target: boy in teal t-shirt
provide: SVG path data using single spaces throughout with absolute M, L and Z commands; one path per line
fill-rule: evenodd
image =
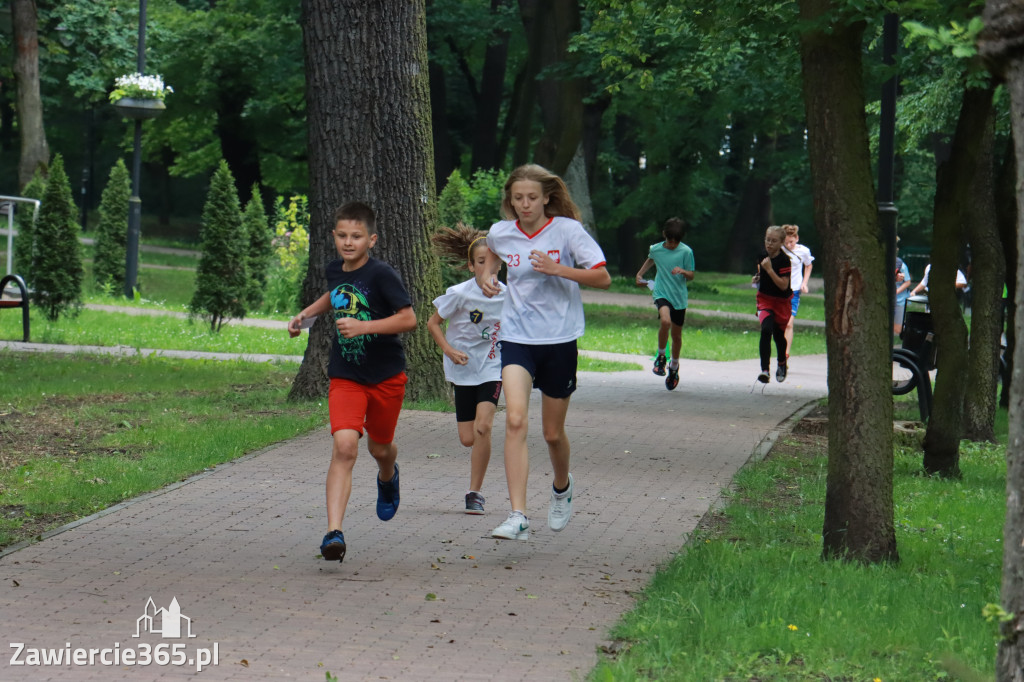
M 653 368 L 654 374 L 662 376 L 666 375 L 666 360 L 665 351 L 670 332 L 672 341 L 671 358 L 665 383 L 668 390 L 673 390 L 678 384 L 679 378 L 678 371 L 682 328 L 688 303 L 688 282 L 693 280 L 695 267 L 692 249 L 681 241 L 686 232 L 686 223 L 680 218 L 671 218 L 665 222 L 662 233 L 665 241 L 650 246 L 648 257 L 637 273 L 636 278 L 638 285 L 643 285 L 643 275 L 653 264 L 657 269 L 653 290 L 654 302 L 658 310 L 660 325 L 658 335 L 658 349 Z

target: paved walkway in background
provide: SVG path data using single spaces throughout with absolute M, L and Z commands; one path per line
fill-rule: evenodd
M 468 451 L 459 445 L 452 414 L 404 411 L 396 435 L 402 479 L 402 505 L 395 519 L 384 524 L 375 517 L 375 464 L 364 451 L 357 462 L 345 530 L 350 549 L 344 563 L 326 563 L 316 553 L 324 528 L 323 485 L 331 445 L 327 429 L 281 443 L 74 524 L 0 558 L 0 617 L 7 639 L 34 649 L 133 649 L 180 643 L 183 661 L 215 647 L 219 660 L 197 676 L 203 680 L 324 680 L 327 670 L 342 681 L 582 680 L 597 661 L 597 648 L 608 641 L 608 629 L 629 609 L 658 566 L 670 560 L 752 454 L 765 450 L 780 424 L 826 392 L 824 356 L 793 357 L 787 382 L 755 386 L 757 360 L 722 363 L 683 360 L 680 386 L 671 393 L 647 367 L 648 357 L 624 356 L 644 363 L 644 371 L 581 374 L 567 420 L 577 484 L 574 515 L 566 530 L 556 535 L 545 526 L 551 469 L 541 435 L 538 394 L 531 408 L 529 510 L 533 526 L 529 542 L 497 541 L 488 534 L 507 514 L 507 490 L 501 459 L 504 426 L 500 412 L 495 424 L 495 452 L 486 478 L 487 515 L 470 517 L 462 512 L 469 470 Z M 11 648 L 0 666 L 0 680 L 179 680 L 195 676 L 195 666 L 114 665 L 11 666 Z M 144 627 L 155 609 L 169 609 L 175 599 L 193 638 L 164 639 Z

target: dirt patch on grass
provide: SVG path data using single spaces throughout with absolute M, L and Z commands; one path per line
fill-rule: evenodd
M 126 428 L 126 423 L 97 418 L 86 411 L 89 406 L 106 405 L 109 415 L 130 414 L 134 410 L 116 407 L 120 404 L 128 405 L 129 397 L 119 394 L 101 396 L 61 397 L 56 396 L 29 410 L 9 409 L 0 413 L 0 470 L 11 470 L 39 458 L 54 457 L 72 461 L 87 454 L 112 455 L 125 455 L 124 451 L 98 445 L 99 441 L 110 432 L 120 428 Z

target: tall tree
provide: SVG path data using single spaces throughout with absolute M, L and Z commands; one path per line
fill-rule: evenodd
M 829 246 L 824 255 L 829 397 L 829 455 L 823 535 L 823 556 L 873 563 L 898 560 L 893 513 L 893 455 L 890 340 L 883 242 L 878 222 L 870 166 L 861 59 L 866 21 L 843 12 L 840 3 L 827 0 L 799 0 L 802 33 L 800 41 L 810 160 L 814 184 L 814 213 L 819 232 Z
M 38 18 L 35 0 L 11 0 L 11 16 L 14 38 L 14 73 L 17 83 L 17 103 L 18 125 L 21 137 L 21 153 L 18 173 L 19 189 L 28 184 L 38 168 L 46 171 L 50 160 L 48 144 L 46 139 L 40 90 Z
M 996 665 L 996 679 L 1000 682 L 1024 682 L 1024 381 L 1019 374 L 1024 365 L 1024 344 L 1016 344 L 1014 366 L 1017 380 L 1013 382 L 1009 402 L 1009 435 L 1007 447 L 1007 507 L 1003 535 L 1003 560 L 1001 606 L 1007 615 L 1001 622 Z M 984 13 L 985 26 L 979 45 L 982 56 L 989 59 L 995 71 L 1001 76 L 1010 95 L 1017 176 L 1016 188 L 1017 222 L 1016 251 L 1024 255 L 1024 178 L 1024 52 L 1024 3 L 1019 0 L 987 0 Z M 1016 304 L 1016 330 L 1018 339 L 1022 338 L 1024 307 L 1019 297 Z M 1024 292 L 1024 268 L 1017 267 L 1015 291 Z
M 994 108 L 991 104 L 995 86 L 985 88 L 989 106 L 978 124 L 981 131 L 973 166 L 966 169 L 970 175 L 968 194 L 972 204 L 962 219 L 972 247 L 971 279 L 972 295 L 967 378 L 964 400 L 964 437 L 974 441 L 995 441 L 994 425 L 998 398 L 997 394 L 1000 342 L 1004 321 L 1002 296 L 1006 267 L 998 225 L 994 155 Z
M 970 188 L 969 175 L 979 168 L 974 161 L 991 107 L 991 91 L 975 88 L 965 88 L 960 114 L 950 151 L 939 159 L 936 172 L 937 178 L 933 240 L 928 292 L 932 318 L 936 333 L 937 369 L 934 402 L 924 440 L 924 468 L 927 473 L 950 477 L 959 476 L 959 446 L 963 433 L 963 405 L 967 374 L 967 330 L 958 301 L 955 286 L 959 245 L 961 241 L 962 227 L 972 205 L 967 194 Z
M 353 199 L 366 202 L 377 211 L 379 241 L 371 255 L 388 262 L 399 272 L 411 295 L 420 325 L 404 337 L 409 379 L 407 394 L 410 398 L 442 396 L 446 390 L 437 351 L 424 325 L 431 312 L 431 302 L 440 290 L 440 267 L 429 245 L 429 226 L 437 221 L 432 160 L 424 0 L 393 2 L 382 0 L 302 0 L 303 41 L 306 59 L 310 193 L 310 259 L 302 295 L 306 305 L 322 294 L 326 285 L 325 265 L 336 256 L 331 235 L 333 213 L 338 206 Z M 294 397 L 326 396 L 328 381 L 326 372 L 331 330 L 322 318 L 312 327 L 305 356 L 290 393 Z

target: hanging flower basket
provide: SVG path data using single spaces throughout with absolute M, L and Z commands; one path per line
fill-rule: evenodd
M 173 92 L 172 88 L 165 85 L 161 76 L 157 75 L 146 75 L 135 73 L 122 75 L 115 80 L 115 87 L 109 95 L 109 99 L 119 111 L 123 117 L 131 119 L 143 119 L 154 118 L 165 110 L 163 100 L 166 94 Z
M 124 97 L 114 102 L 113 104 L 122 116 L 127 119 L 150 119 L 158 116 L 167 108 L 161 100 Z

